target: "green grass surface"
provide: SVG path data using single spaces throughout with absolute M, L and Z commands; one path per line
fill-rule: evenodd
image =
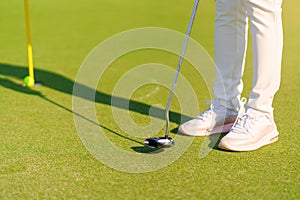
M 72 88 L 79 67 L 90 51 L 98 44 L 113 35 L 132 28 L 153 26 L 173 29 L 184 33 L 189 19 L 193 1 L 179 0 L 173 3 L 167 0 L 140 1 L 136 0 L 122 0 L 30 1 L 36 79 L 43 81 L 45 85 L 31 89 L 20 87 L 23 78 L 27 73 L 26 42 L 23 1 L 10 0 L 0 2 L 0 95 L 0 153 L 0 199 L 300 199 L 300 154 L 298 149 L 300 145 L 299 98 L 300 81 L 299 54 L 300 41 L 299 36 L 300 29 L 298 8 L 300 3 L 296 0 L 285 1 L 283 12 L 285 40 L 282 74 L 282 84 L 274 102 L 275 118 L 281 136 L 278 142 L 253 152 L 243 153 L 226 152 L 215 149 L 203 159 L 199 159 L 199 151 L 204 138 L 195 138 L 192 144 L 182 156 L 169 166 L 158 171 L 136 174 L 121 172 L 108 167 L 93 157 L 86 149 L 77 134 L 73 119 L 72 108 Z M 178 57 L 165 51 L 145 50 L 128 54 L 115 61 L 108 70 L 98 86 L 97 91 L 107 94 L 112 94 L 114 85 L 122 75 L 136 65 L 152 62 L 162 63 L 176 67 Z M 121 130 L 113 120 L 110 106 L 103 101 L 97 101 L 95 105 L 99 123 L 106 128 L 105 133 L 116 145 L 130 152 L 134 152 L 131 147 L 141 145 L 143 138 L 132 137 Z M 201 1 L 192 36 L 213 56 L 213 31 L 214 1 Z M 205 110 L 205 100 L 209 99 L 209 95 L 197 76 L 191 76 L 191 82 L 199 100 L 201 110 Z M 165 106 L 168 96 L 168 91 L 162 88 L 157 94 L 140 102 L 147 105 L 160 103 Z M 251 85 L 251 57 L 248 53 L 245 75 L 245 97 L 249 92 Z M 132 96 L 132 100 L 139 101 L 141 97 L 155 89 L 154 85 L 147 85 L 136 91 Z M 130 114 L 137 124 L 145 125 L 150 122 L 147 115 L 131 111 Z M 182 74 L 189 76 L 195 73 L 188 63 L 184 63 Z M 173 112 L 179 112 L 178 98 L 171 107 Z M 170 125 L 175 129 L 178 125 L 175 119 Z M 40 98 L 42 93 L 47 98 Z

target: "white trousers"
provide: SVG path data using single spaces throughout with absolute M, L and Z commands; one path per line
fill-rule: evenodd
M 215 98 L 219 100 L 221 104 L 232 109 L 238 109 L 240 98 L 243 88 L 242 76 L 244 71 L 245 56 L 248 34 L 248 21 L 252 38 L 253 75 L 252 80 L 252 88 L 247 106 L 265 112 L 272 113 L 273 109 L 272 104 L 275 93 L 279 90 L 280 83 L 281 66 L 283 42 L 282 23 L 281 12 L 282 0 L 216 0 L 215 38 L 215 60 L 217 72 L 216 80 L 214 88 L 214 92 Z

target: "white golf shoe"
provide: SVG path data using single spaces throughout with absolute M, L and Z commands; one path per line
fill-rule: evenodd
M 237 121 L 232 128 L 228 134 L 222 138 L 218 146 L 222 149 L 233 151 L 250 151 L 255 150 L 265 145 L 270 144 L 278 140 L 278 131 L 271 114 L 265 113 L 252 109 L 248 109 L 246 113 L 242 114 L 242 115 Z
M 229 132 L 233 125 L 236 120 L 237 117 L 240 112 L 244 112 L 244 106 L 246 102 L 246 98 L 242 98 L 241 100 L 239 112 L 234 110 L 229 109 L 224 106 L 220 104 L 216 101 L 211 105 L 209 109 L 204 112 L 196 117 L 195 119 L 188 121 L 179 126 L 179 132 L 182 134 L 190 136 L 206 136 L 219 133 Z

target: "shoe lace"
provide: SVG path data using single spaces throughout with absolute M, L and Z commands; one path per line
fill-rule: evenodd
M 207 105 L 209 105 L 210 103 L 209 109 L 208 109 L 204 112 L 196 117 L 197 119 L 202 120 L 207 119 L 207 118 L 212 116 L 212 112 L 218 112 L 218 110 L 222 112 L 223 108 L 224 110 L 223 106 L 222 106 L 218 104 L 214 104 L 210 101 L 207 101 Z M 242 115 L 245 111 L 245 104 L 247 103 L 247 99 L 243 97 L 242 97 L 240 102 L 240 106 L 237 118 L 234 124 L 234 125 L 236 124 L 238 120 Z
M 211 105 L 209 109 L 208 109 L 204 112 L 197 116 L 196 118 L 200 120 L 203 120 L 209 117 L 209 115 L 210 117 L 212 112 L 213 106 Z
M 245 106 L 247 102 L 247 99 L 244 97 L 242 97 L 240 102 L 240 106 L 238 114 L 238 117 L 242 117 L 241 116 L 245 111 Z
M 239 121 L 242 117 L 243 116 L 245 115 L 245 104 L 247 103 L 247 99 L 244 97 L 242 97 L 240 103 L 240 107 L 238 113 L 238 115 L 233 125 L 234 128 L 235 126 Z
M 235 131 L 243 133 L 244 132 L 249 133 L 250 127 L 249 128 L 249 123 L 247 123 L 251 117 L 249 114 L 245 113 L 244 112 L 240 118 L 236 120 L 235 124 L 234 124 L 232 129 L 237 130 Z
M 207 119 L 207 118 L 212 116 L 212 112 L 214 111 L 215 113 L 217 110 L 221 110 L 223 108 L 219 105 L 210 104 L 209 108 L 204 112 L 196 117 L 197 119 L 202 120 Z

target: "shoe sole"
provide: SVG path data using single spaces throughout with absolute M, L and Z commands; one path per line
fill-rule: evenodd
M 271 144 L 277 141 L 278 140 L 278 136 L 279 134 L 277 130 L 275 130 L 265 136 L 260 140 L 258 142 L 246 145 L 241 146 L 237 146 L 231 145 L 230 144 L 226 142 L 221 140 L 221 141 L 218 146 L 220 148 L 225 150 L 234 151 L 252 151 L 269 144 Z
M 183 128 L 185 127 L 181 126 L 179 128 L 179 132 L 184 135 L 189 136 L 207 136 L 216 134 L 225 133 L 229 132 L 232 127 L 234 123 L 230 123 L 220 126 L 215 127 L 211 130 L 197 131 L 196 131 L 192 133 L 191 133 L 185 129 Z

